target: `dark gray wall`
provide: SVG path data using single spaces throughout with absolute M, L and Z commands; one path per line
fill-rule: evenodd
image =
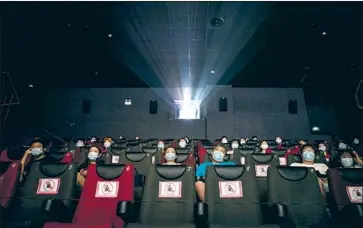
M 71 137 L 96 135 L 103 136 L 109 135 L 115 137 L 122 135 L 133 137 L 137 135 L 141 137 L 176 138 L 186 135 L 197 138 L 205 138 L 214 139 L 225 135 L 231 138 L 236 137 L 257 135 L 266 138 L 272 138 L 278 135 L 290 138 L 309 138 L 309 123 L 302 89 L 256 88 L 233 88 L 229 86 L 214 86 L 208 87 L 203 91 L 209 91 L 204 100 L 204 108 L 205 120 L 170 120 L 172 99 L 169 94 L 175 94 L 181 90 L 172 89 L 168 91 L 161 89 L 133 88 L 97 89 L 79 89 L 55 90 L 48 96 L 46 104 L 46 123 L 47 128 L 57 134 Z M 288 115 L 288 100 L 298 100 L 299 111 L 297 115 Z M 158 100 L 159 108 L 157 115 L 149 115 L 149 100 Z M 228 112 L 218 112 L 219 97 L 226 97 L 228 101 Z M 92 110 L 90 114 L 82 114 L 82 101 L 88 99 L 92 101 Z M 124 106 L 124 99 L 132 99 L 132 106 Z

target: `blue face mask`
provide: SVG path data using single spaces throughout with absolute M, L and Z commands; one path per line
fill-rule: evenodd
M 97 152 L 89 152 L 88 155 L 88 159 L 91 161 L 96 161 L 99 155 Z
M 305 161 L 310 161 L 310 162 L 315 160 L 315 153 L 313 151 L 307 150 L 308 151 L 303 151 L 302 155 L 302 159 Z
M 349 168 L 353 167 L 354 162 L 353 159 L 354 158 L 341 158 L 341 162 L 343 167 L 345 168 Z
M 31 153 L 33 156 L 37 156 L 43 153 L 43 152 L 42 148 L 33 148 L 31 149 Z
M 224 153 L 220 151 L 214 151 L 212 155 L 213 159 L 217 162 L 223 162 L 224 160 Z
M 176 154 L 172 153 L 168 153 L 165 155 L 165 159 L 168 161 L 174 161 L 176 158 L 177 157 Z

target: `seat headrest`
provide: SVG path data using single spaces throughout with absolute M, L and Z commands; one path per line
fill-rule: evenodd
M 262 163 L 267 163 L 271 161 L 272 161 L 273 157 L 273 155 L 271 154 L 253 154 L 251 155 L 253 159 L 254 160 L 259 163 L 264 164 Z
M 148 153 L 155 153 L 156 152 L 158 148 L 157 147 L 149 146 L 148 147 L 144 147 L 142 148 L 143 152 Z
M 175 148 L 176 152 L 176 153 L 181 154 L 183 154 L 184 152 L 184 154 L 189 152 L 190 150 L 190 148 Z
M 144 152 L 126 152 L 125 155 L 126 159 L 132 162 L 138 162 L 144 159 L 148 154 Z
M 126 151 L 128 149 L 124 148 L 112 148 L 112 154 L 120 155 Z
M 214 149 L 215 148 L 209 148 L 205 149 L 207 153 L 207 154 L 211 155 L 213 153 Z
M 286 149 L 271 149 L 272 153 L 277 155 L 281 156 L 286 154 Z
M 176 162 L 179 163 L 183 162 L 188 158 L 189 154 L 185 154 L 184 153 L 182 154 L 177 154 L 179 153 L 176 154 L 177 156 Z
M 239 148 L 239 153 L 244 154 L 242 155 L 251 154 L 255 152 L 255 149 L 245 148 Z
M 127 144 L 125 143 L 116 143 L 112 145 L 112 148 L 117 148 L 122 149 L 126 148 L 125 149 L 127 148 Z
M 60 161 L 63 159 L 66 153 L 62 152 L 63 153 L 59 152 L 61 153 L 50 153 L 46 156 L 48 156 L 55 160 Z
M 169 180 L 174 180 L 180 178 L 184 174 L 186 170 L 186 166 L 184 165 L 173 166 L 163 165 L 156 165 L 155 168 L 156 172 L 161 178 Z
M 362 184 L 363 182 L 363 173 L 361 168 L 339 168 L 338 170 L 339 174 L 345 181 L 356 184 Z
M 290 167 L 282 166 L 278 166 L 276 167 L 280 176 L 285 179 L 291 181 L 300 181 L 306 178 L 310 170 L 314 170 L 312 168 L 304 167 Z
M 130 147 L 125 151 L 128 152 L 142 152 L 142 148 L 140 146 L 136 146 L 134 147 Z
M 60 163 L 56 164 L 50 164 L 45 162 L 41 162 L 39 165 L 39 169 L 41 173 L 45 176 L 50 177 L 55 177 L 59 176 L 65 172 L 69 166 L 69 164 L 64 164 Z
M 112 180 L 117 178 L 121 176 L 123 172 L 126 165 L 112 164 L 103 164 L 101 165 L 97 164 L 96 169 L 96 171 L 97 175 L 103 179 L 108 180 Z
M 303 162 L 302 161 L 301 155 L 293 155 L 294 162 L 295 161 L 299 163 Z
M 219 165 L 215 165 L 214 168 L 214 169 L 216 173 L 221 179 L 228 180 L 235 180 L 239 178 L 243 175 L 245 170 L 245 166 L 243 165 L 234 165 L 226 166 L 228 165 L 223 166 Z

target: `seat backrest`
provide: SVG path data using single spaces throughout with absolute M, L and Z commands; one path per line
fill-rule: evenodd
M 293 163 L 301 163 L 302 161 L 301 155 L 293 154 L 288 154 L 288 160 L 287 158 L 288 165 L 291 165 Z
M 194 155 L 191 153 L 186 153 L 188 154 L 182 153 L 183 154 L 176 153 L 177 157 L 176 162 L 181 164 L 186 165 L 195 166 L 195 162 Z
M 18 186 L 20 174 L 20 171 L 21 165 L 19 161 L 16 161 L 12 162 L 0 162 L 1 169 L 0 180 L 0 204 L 3 208 L 7 209 L 11 202 L 16 192 Z
M 185 148 L 175 148 L 176 153 L 181 154 L 186 154 L 190 152 L 191 150 L 191 148 L 189 147 Z
M 363 186 L 363 170 L 359 168 L 334 168 L 328 170 L 327 175 L 328 175 L 329 191 L 330 192 L 334 202 L 337 206 L 338 210 L 340 211 L 344 209 L 344 207 L 348 206 L 352 204 L 363 204 L 362 198 L 363 196 L 362 190 Z
M 118 164 L 100 165 L 90 164 L 88 167 L 88 172 L 86 181 L 83 187 L 81 196 L 75 213 L 73 219 L 73 223 L 77 224 L 88 225 L 111 224 L 111 221 L 116 220 L 116 209 L 119 201 L 132 201 L 134 198 L 134 177 L 135 173 L 133 164 L 120 165 Z M 123 222 L 119 220 L 120 225 L 122 228 Z
M 54 158 L 52 159 L 57 160 L 61 163 L 71 163 L 73 160 L 73 154 L 70 152 L 60 152 L 58 153 L 49 153 L 48 156 Z
M 178 166 L 153 165 L 150 169 L 149 174 L 146 178 L 142 200 L 140 214 L 140 223 L 144 225 L 155 226 L 166 226 L 173 227 L 187 223 L 193 223 L 194 215 L 194 204 L 196 199 L 195 186 L 195 171 L 194 167 L 182 165 Z
M 114 155 L 111 156 L 110 157 L 108 153 L 105 158 L 105 164 L 127 164 L 132 163 L 134 166 L 138 174 L 145 176 L 147 175 L 150 167 L 152 163 L 152 156 L 150 153 L 138 152 L 124 152 L 126 153 L 122 153 L 118 158 Z
M 23 156 L 25 152 L 25 150 L 19 149 L 15 150 L 11 150 L 7 149 L 8 150 L 3 150 L 0 156 L 0 162 L 5 162 L 20 161 Z
M 262 224 L 262 217 L 257 182 L 254 176 L 254 170 L 247 166 L 239 165 L 235 165 L 231 166 L 211 166 L 207 167 L 205 182 L 206 186 L 206 196 L 205 201 L 208 206 L 208 221 L 212 224 L 219 224 L 219 225 L 239 227 L 244 226 L 257 226 Z
M 75 164 L 63 164 L 59 163 L 55 164 L 50 164 L 45 160 L 40 161 L 32 161 L 30 170 L 22 192 L 22 197 L 14 203 L 14 207 L 12 207 L 12 211 L 16 211 L 18 213 L 23 214 L 22 219 L 24 221 L 30 221 L 35 224 L 41 224 L 51 219 L 55 221 L 65 222 L 70 220 L 70 214 L 65 212 L 51 215 L 42 210 L 46 200 L 51 199 L 55 199 L 62 200 L 64 206 L 68 208 L 67 212 L 71 212 L 74 207 L 75 201 L 71 199 L 75 199 L 77 191 L 76 181 L 77 173 L 77 168 Z
M 152 153 L 152 154 L 156 152 L 158 149 L 157 147 L 148 146 L 147 148 L 146 146 L 142 148 L 142 151 L 146 153 Z
M 325 203 L 322 197 L 317 177 L 314 168 L 301 167 L 271 166 L 268 170 L 268 195 L 269 205 L 279 204 L 286 205 L 289 215 L 290 221 L 297 226 L 316 227 L 323 227 L 327 215 L 325 207 Z

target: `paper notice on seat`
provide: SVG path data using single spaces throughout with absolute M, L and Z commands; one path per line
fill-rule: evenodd
M 349 199 L 351 203 L 363 203 L 363 187 L 361 186 L 347 186 L 346 188 Z
M 159 198 L 181 198 L 182 196 L 182 182 L 180 181 L 176 181 L 178 182 L 159 182 Z
M 117 181 L 98 181 L 97 184 L 95 197 L 98 198 L 116 198 L 118 195 L 119 186 L 119 182 Z
M 245 165 L 245 157 L 240 157 L 240 163 L 241 165 Z
M 54 195 L 58 194 L 59 189 L 60 185 L 60 178 L 47 178 L 43 179 L 39 179 L 38 186 L 36 194 L 41 195 Z
M 287 165 L 286 158 L 284 157 L 279 157 L 279 164 L 282 166 L 286 166 Z
M 112 164 L 118 164 L 119 162 L 119 156 L 117 156 L 113 155 L 112 158 Z
M 255 165 L 256 178 L 257 177 L 267 177 L 267 173 L 268 167 L 271 165 Z
M 219 185 L 220 198 L 239 198 L 243 197 L 242 181 L 221 181 L 220 180 Z

